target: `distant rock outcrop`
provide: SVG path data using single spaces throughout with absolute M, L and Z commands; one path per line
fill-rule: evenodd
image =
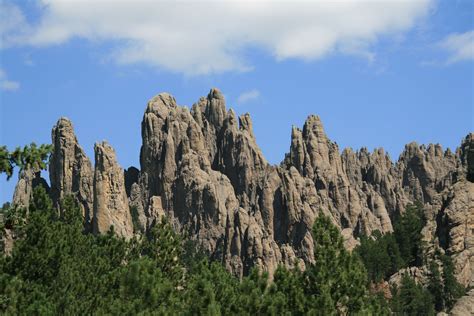
M 175 98 L 164 92 L 148 101 L 141 125 L 142 143 L 140 154 L 140 169 L 132 167 L 125 171 L 117 164 L 114 150 L 106 142 L 95 146 L 95 170 L 79 145 L 69 120 L 61 118 L 53 129 L 52 138 L 54 149 L 50 164 L 51 194 L 56 204 L 67 194 L 75 196 L 84 213 L 86 228 L 102 234 L 112 226 L 118 234 L 128 237 L 135 233 L 144 233 L 165 215 L 176 229 L 199 242 L 213 257 L 221 260 L 237 275 L 245 275 L 254 265 L 271 272 L 280 264 L 301 266 L 314 260 L 311 228 L 317 215 L 324 212 L 341 229 L 347 248 L 356 246 L 358 236 L 378 230 L 383 233 L 393 231 L 392 219 L 403 211 L 409 202 L 420 201 L 425 204 L 429 221 L 423 233 L 427 242 L 434 247 L 440 247 L 453 255 L 458 279 L 465 285 L 473 284 L 473 182 L 474 134 L 469 134 L 455 154 L 439 145 L 421 146 L 415 143 L 407 144 L 398 161 L 393 162 L 382 148 L 370 152 L 365 148 L 355 151 L 349 148 L 340 152 L 338 145 L 329 139 L 318 116 L 310 115 L 301 129 L 293 126 L 289 151 L 279 166 L 269 165 L 257 144 L 250 115 L 245 114 L 238 117 L 233 110 L 227 110 L 223 93 L 213 88 L 207 96 L 202 98 L 190 108 L 177 105 Z M 18 186 L 17 201 L 25 201 L 32 184 L 31 176 L 25 173 Z

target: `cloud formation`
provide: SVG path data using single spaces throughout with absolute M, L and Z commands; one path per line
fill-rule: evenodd
M 451 64 L 459 62 L 464 61 L 474 60 L 474 30 L 463 33 L 454 33 L 449 35 L 440 43 L 440 47 L 441 47 L 451 53 L 447 61 L 447 64 Z
M 2 2 L 2 23 L 0 30 L 5 47 L 20 45 L 45 46 L 64 43 L 73 38 L 83 38 L 93 41 L 113 41 L 112 58 L 119 63 L 146 63 L 174 72 L 194 75 L 249 70 L 253 66 L 245 59 L 245 53 L 249 48 L 258 47 L 278 60 L 293 58 L 315 61 L 332 53 L 350 54 L 371 60 L 375 57 L 371 47 L 380 36 L 394 35 L 409 29 L 428 12 L 432 0 L 344 1 L 281 1 L 261 0 L 181 1 L 177 2 L 141 0 L 133 1 L 114 1 L 110 0 L 84 1 L 41 0 L 41 17 L 37 23 L 29 23 L 18 7 Z
M 237 99 L 237 104 L 244 104 L 257 99 L 260 97 L 260 92 L 256 89 L 251 89 L 253 90 L 246 91 L 240 94 Z
M 0 69 L 0 90 L 5 91 L 15 91 L 19 89 L 20 87 L 20 83 L 15 81 L 12 81 L 8 79 L 7 75 L 3 69 Z

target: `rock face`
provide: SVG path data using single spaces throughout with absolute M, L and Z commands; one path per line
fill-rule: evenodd
M 253 265 L 272 272 L 278 264 L 302 266 L 314 260 L 311 227 L 319 213 L 327 214 L 341 230 L 347 247 L 352 249 L 357 243 L 357 236 L 378 230 L 383 233 L 393 231 L 392 218 L 403 212 L 407 204 L 419 200 L 425 204 L 430 220 L 424 232 L 427 242 L 452 254 L 455 259 L 458 278 L 466 285 L 472 283 L 473 268 L 472 229 L 473 209 L 472 186 L 474 134 L 468 135 L 457 152 L 443 151 L 440 145 L 407 144 L 398 161 L 393 162 L 382 148 L 370 152 L 365 148 L 355 151 L 349 148 L 341 151 L 328 137 L 318 116 L 310 115 L 301 129 L 293 126 L 289 151 L 279 166 L 268 164 L 257 144 L 250 115 L 246 114 L 239 116 L 226 108 L 224 96 L 218 89 L 212 89 L 206 97 L 202 97 L 191 108 L 178 106 L 174 97 L 166 93 L 159 94 L 148 102 L 141 125 L 142 143 L 140 154 L 140 170 L 131 166 L 125 171 L 118 166 L 113 149 L 106 143 L 97 144 L 95 150 L 95 171 L 77 141 L 70 121 L 61 118 L 53 129 L 54 152 L 50 163 L 51 195 L 57 204 L 66 194 L 73 194 L 83 209 L 86 223 L 97 233 L 104 233 L 112 224 L 116 232 L 125 237 L 145 232 L 165 215 L 177 230 L 198 241 L 213 257 L 221 260 L 237 275 L 247 274 Z
M 105 142 L 95 144 L 95 166 L 93 190 L 94 203 L 93 204 L 93 214 L 92 225 L 94 233 L 106 233 L 112 225 L 114 230 L 119 236 L 130 237 L 133 233 L 133 226 L 127 197 L 125 188 L 124 173 L 123 169 L 117 164 L 115 152 L 111 146 Z
M 168 94 L 160 94 L 148 102 L 142 124 L 141 172 L 137 183 L 140 187 L 142 208 L 148 210 L 151 199 L 160 196 L 165 213 L 180 230 L 200 241 L 211 254 L 222 259 L 237 275 L 245 274 L 254 264 L 272 272 L 278 263 L 295 264 L 313 261 L 311 226 L 318 213 L 322 212 L 330 216 L 343 232 L 348 248 L 354 247 L 358 234 L 369 234 L 375 230 L 386 232 L 393 231 L 391 218 L 404 211 L 406 204 L 419 200 L 430 205 L 443 191 L 464 178 L 463 150 L 454 154 L 438 145 L 420 146 L 415 143 L 408 144 L 396 163 L 381 148 L 371 153 L 364 148 L 356 152 L 346 148 L 341 154 L 337 145 L 328 138 L 319 117 L 309 116 L 302 129 L 294 127 L 291 134 L 291 144 L 289 152 L 280 166 L 270 166 L 256 143 L 249 114 L 238 117 L 233 111 L 226 109 L 223 94 L 216 89 L 212 89 L 206 98 L 202 98 L 190 109 L 178 106 L 175 99 Z
M 450 315 L 455 316 L 467 316 L 474 315 L 474 289 L 471 289 L 467 294 L 459 299 L 453 307 L 451 311 L 450 310 Z
M 57 206 L 63 198 L 68 195 L 73 195 L 76 199 L 83 213 L 85 222 L 85 226 L 87 230 L 91 229 L 93 203 L 93 179 L 94 175 L 91 163 L 89 159 L 79 144 L 75 135 L 71 121 L 66 118 L 60 118 L 57 123 L 53 128 L 52 133 L 53 152 L 50 159 L 49 169 L 51 186 L 51 197 Z
M 445 196 L 445 207 L 440 210 L 440 227 L 439 229 L 440 235 L 443 230 L 442 226 L 444 220 L 446 220 L 448 229 L 444 240 L 440 237 L 440 242 L 442 246 L 446 247 L 448 254 L 452 255 L 453 257 L 459 282 L 465 286 L 474 287 L 474 183 L 467 181 L 462 181 L 454 185 Z
M 471 133 L 465 139 L 458 150 L 455 158 L 457 162 L 455 168 L 450 173 L 449 177 L 444 176 L 445 181 L 450 181 L 441 191 L 441 187 L 437 188 L 440 192 L 433 195 L 430 203 L 425 204 L 425 213 L 427 217 L 427 224 L 422 232 L 426 242 L 431 251 L 438 247 L 452 257 L 455 269 L 455 274 L 459 283 L 466 287 L 470 287 L 474 286 L 474 183 L 467 179 L 469 163 L 472 158 L 467 159 L 468 150 L 474 145 L 474 138 Z M 449 161 L 453 160 L 451 152 L 448 156 Z

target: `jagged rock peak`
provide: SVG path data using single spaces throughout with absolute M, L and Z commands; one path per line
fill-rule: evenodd
M 58 206 L 61 199 L 68 195 L 73 195 L 81 208 L 85 221 L 86 229 L 90 229 L 92 215 L 93 183 L 93 174 L 91 162 L 78 142 L 72 123 L 69 119 L 62 117 L 58 121 L 52 130 L 52 139 L 53 151 L 50 160 L 49 170 L 51 186 L 51 194 L 54 204 Z
M 157 95 L 150 100 L 147 105 L 146 113 L 153 113 L 160 116 L 160 117 L 164 119 L 168 111 L 172 108 L 176 108 L 176 102 L 175 98 L 171 95 L 165 92 L 164 92 Z M 164 114 L 164 110 L 165 112 L 166 114 Z
M 401 154 L 397 164 L 398 169 L 401 174 L 402 184 L 406 188 L 412 200 L 418 200 L 427 203 L 431 202 L 435 194 L 439 193 L 446 187 L 457 181 L 456 168 L 456 157 L 445 152 L 439 144 L 435 145 L 431 144 L 427 146 L 423 145 L 419 145 L 415 142 L 411 142 L 405 146 L 404 150 Z
M 209 93 L 207 98 L 208 102 L 207 103 L 205 115 L 209 122 L 213 124 L 218 131 L 222 125 L 224 120 L 226 117 L 226 108 L 224 96 L 218 89 L 212 88 Z
M 208 93 L 208 98 L 209 100 L 214 99 L 224 100 L 224 96 L 222 92 L 217 88 L 213 87 L 215 88 L 211 88 L 209 94 Z
M 286 156 L 285 162 L 289 166 L 294 166 L 301 174 L 305 176 L 313 173 L 312 167 L 309 165 L 308 154 L 306 150 L 306 144 L 304 143 L 302 131 L 296 126 L 292 126 L 290 152 Z
M 74 132 L 73 125 L 70 119 L 66 117 L 62 117 L 60 118 L 59 118 L 56 124 L 53 128 L 53 131 L 60 131 L 64 134 L 73 134 L 75 137 Z
M 405 145 L 404 150 L 401 155 L 408 156 L 418 156 L 422 155 L 422 148 L 425 146 L 421 145 L 421 147 L 417 142 L 413 141 Z
M 246 131 L 252 138 L 254 138 L 253 127 L 252 121 L 249 113 L 242 114 L 244 115 L 239 116 L 239 126 L 240 130 Z
M 116 233 L 121 236 L 128 238 L 133 235 L 133 226 L 126 193 L 124 177 L 124 171 L 119 165 L 116 160 L 116 155 L 114 149 L 105 141 L 100 143 L 96 143 L 94 148 L 95 152 L 94 192 L 94 206 L 93 229 L 94 233 L 106 233 L 112 225 Z
M 306 120 L 304 124 L 303 131 L 303 135 L 307 135 L 310 133 L 312 133 L 319 138 L 323 138 L 326 139 L 327 137 L 323 127 L 323 125 L 319 116 L 317 115 L 309 115 Z

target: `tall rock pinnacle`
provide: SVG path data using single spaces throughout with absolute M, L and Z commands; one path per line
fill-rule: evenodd
M 86 223 L 86 229 L 90 229 L 92 216 L 93 194 L 93 174 L 91 162 L 79 144 L 76 137 L 71 121 L 66 118 L 60 118 L 57 123 L 53 128 L 52 133 L 53 152 L 51 156 L 49 169 L 51 185 L 51 195 L 55 204 L 59 205 L 61 199 L 68 195 L 72 195 L 76 198 L 81 209 Z
M 121 236 L 126 237 L 131 237 L 133 233 L 133 226 L 125 188 L 124 171 L 117 163 L 114 149 L 106 142 L 95 144 L 94 199 L 93 231 L 96 233 L 106 233 L 112 225 L 116 233 Z

